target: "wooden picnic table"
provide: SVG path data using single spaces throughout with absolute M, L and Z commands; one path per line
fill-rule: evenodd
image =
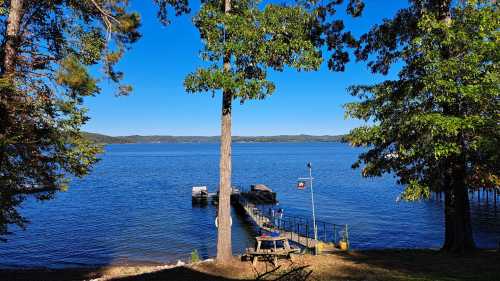
M 278 258 L 285 258 L 292 259 L 294 254 L 299 252 L 301 250 L 297 248 L 292 248 L 289 243 L 288 238 L 281 236 L 260 236 L 256 238 L 256 244 L 254 248 L 247 248 L 245 255 L 251 259 L 254 266 L 257 263 L 259 258 L 262 258 L 266 260 L 270 260 L 276 266 Z M 263 247 L 263 244 L 271 244 L 271 247 Z

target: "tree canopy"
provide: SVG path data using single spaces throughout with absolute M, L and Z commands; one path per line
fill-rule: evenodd
M 268 69 L 282 71 L 288 66 L 300 70 L 316 70 L 322 61 L 321 54 L 314 44 L 310 39 L 310 32 L 315 19 L 304 9 L 299 6 L 290 6 L 274 4 L 268 4 L 261 8 L 258 1 L 248 0 L 232 1 L 232 6 L 230 14 L 225 14 L 222 1 L 208 1 L 203 3 L 200 11 L 194 20 L 204 44 L 204 48 L 201 53 L 202 59 L 208 62 L 208 66 L 188 75 L 184 83 L 187 92 L 201 92 L 223 90 L 231 91 L 234 98 L 239 98 L 242 102 L 248 99 L 262 99 L 274 92 L 276 85 L 266 78 Z M 222 64 L 225 54 L 231 54 L 231 69 L 225 71 Z
M 353 129 L 347 139 L 354 145 L 368 147 L 354 167 L 363 165 L 363 176 L 378 176 L 384 173 L 393 173 L 406 188 L 402 195 L 402 199 L 413 200 L 429 197 L 432 191 L 446 193 L 446 225 L 445 250 L 464 251 L 473 248 L 470 226 L 469 204 L 466 189 L 477 187 L 496 187 L 500 186 L 499 175 L 500 118 L 499 111 L 500 78 L 499 74 L 500 44 L 499 40 L 500 16 L 497 4 L 491 1 L 468 1 L 449 7 L 447 1 L 441 1 L 445 5 L 436 5 L 436 1 L 414 1 L 410 8 L 400 11 L 393 20 L 387 20 L 363 36 L 357 54 L 364 60 L 374 51 L 379 55 L 369 64 L 373 71 L 387 72 L 390 65 L 399 59 L 404 63 L 396 80 L 390 80 L 374 85 L 361 85 L 350 87 L 350 93 L 362 100 L 346 105 L 347 115 L 370 122 L 372 124 Z
M 89 0 L 85 1 L 59 0 L 30 1 L 26 0 L 0 0 L 0 34 L 2 42 L 0 56 L 0 236 L 8 233 L 8 225 L 15 224 L 24 228 L 27 222 L 16 209 L 29 195 L 44 200 L 52 198 L 56 191 L 67 189 L 68 175 L 80 177 L 86 175 L 97 161 L 101 148 L 86 138 L 79 128 L 88 121 L 83 99 L 100 93 L 99 83 L 106 81 L 116 84 L 116 95 L 128 95 L 133 87 L 121 83 L 125 74 L 115 68 L 127 50 L 139 39 L 140 14 L 130 11 L 130 0 Z M 189 12 L 188 0 L 153 0 L 159 7 L 158 16 L 162 23 L 169 24 L 168 11 L 172 7 L 176 15 Z
M 88 141 L 80 132 L 80 127 L 87 121 L 86 110 L 82 105 L 84 97 L 93 96 L 100 92 L 100 79 L 91 70 L 93 66 L 101 66 L 104 77 L 117 84 L 117 95 L 129 94 L 131 86 L 122 84 L 123 73 L 114 68 L 129 47 L 140 38 L 139 32 L 140 16 L 128 9 L 128 0 L 105 1 L 101 0 L 80 1 L 66 0 L 27 1 L 23 0 L 1 0 L 0 5 L 0 32 L 2 40 L 0 75 L 0 235 L 8 233 L 8 224 L 15 224 L 24 228 L 26 221 L 17 211 L 16 207 L 29 195 L 42 200 L 51 198 L 56 191 L 67 189 L 67 174 L 84 176 L 96 162 L 100 147 Z

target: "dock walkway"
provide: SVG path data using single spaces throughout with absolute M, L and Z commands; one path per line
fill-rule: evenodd
M 318 240 L 314 239 L 314 232 L 312 224 L 303 218 L 294 217 L 272 218 L 268 215 L 254 203 L 247 200 L 244 196 L 240 196 L 239 199 L 235 203 L 249 216 L 256 226 L 263 230 L 268 232 L 279 231 L 282 236 L 299 245 L 309 249 L 314 249 L 321 244 L 322 251 L 326 252 L 339 250 L 334 246 L 338 245 L 339 238 L 341 237 L 340 233 L 347 233 L 347 226 L 342 225 L 338 225 L 322 222 L 317 222 Z

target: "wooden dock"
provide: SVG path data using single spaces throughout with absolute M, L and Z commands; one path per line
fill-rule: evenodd
M 321 248 L 322 252 L 328 252 L 337 251 L 335 240 L 334 235 L 330 235 L 332 239 L 327 241 L 319 239 L 317 240 L 313 238 L 313 229 L 306 224 L 301 225 L 306 228 L 306 234 L 300 232 L 300 228 L 298 224 L 298 231 L 293 231 L 290 229 L 294 229 L 294 225 L 292 225 L 285 220 L 279 223 L 281 227 L 275 226 L 269 217 L 263 214 L 263 213 L 255 204 L 248 201 L 242 196 L 234 203 L 247 214 L 255 224 L 258 227 L 262 230 L 269 232 L 279 231 L 280 235 L 301 246 L 308 249 L 317 249 L 317 246 Z M 326 226 L 325 231 L 323 237 L 327 238 L 326 231 Z M 281 225 L 282 222 L 285 225 Z M 321 238 L 321 235 L 317 236 Z

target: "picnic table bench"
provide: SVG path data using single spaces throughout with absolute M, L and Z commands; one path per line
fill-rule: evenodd
M 258 262 L 259 258 L 270 261 L 276 266 L 278 258 L 283 258 L 292 259 L 294 254 L 299 253 L 300 249 L 296 248 L 292 248 L 289 243 L 288 238 L 280 236 L 272 237 L 274 236 L 260 236 L 256 238 L 256 244 L 254 248 L 246 248 L 245 256 L 251 259 L 254 266 Z

